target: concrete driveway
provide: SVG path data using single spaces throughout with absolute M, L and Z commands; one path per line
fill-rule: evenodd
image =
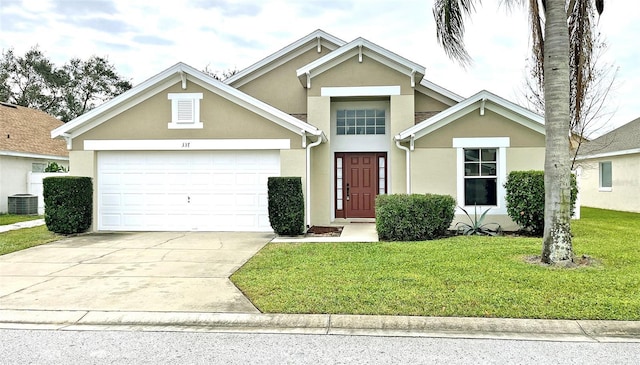
M 229 281 L 228 277 L 273 238 L 273 234 L 263 233 L 197 232 L 146 232 L 142 233 L 118 233 L 92 234 L 68 238 L 49 244 L 1 256 L 0 263 L 0 309 L 37 310 L 137 311 L 206 312 L 222 312 L 257 313 L 258 309 Z

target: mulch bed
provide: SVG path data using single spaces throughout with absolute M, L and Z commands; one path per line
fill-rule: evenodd
M 343 229 L 343 226 L 311 226 L 307 232 L 306 236 L 313 237 L 339 237 Z

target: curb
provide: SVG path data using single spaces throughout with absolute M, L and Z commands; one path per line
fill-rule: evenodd
M 538 341 L 601 342 L 640 342 L 640 321 L 548 320 L 526 319 L 389 316 L 308 314 L 266 314 L 232 313 L 83 311 L 46 311 L 0 310 L 0 329 L 39 329 L 83 331 L 92 330 L 217 332 L 299 334 L 416 337 L 529 340 Z

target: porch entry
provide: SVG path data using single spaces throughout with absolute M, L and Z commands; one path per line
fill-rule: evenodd
M 354 153 L 335 153 L 335 218 L 375 218 L 375 199 L 377 195 L 386 193 L 387 172 L 386 165 L 387 154 L 380 152 L 358 152 Z

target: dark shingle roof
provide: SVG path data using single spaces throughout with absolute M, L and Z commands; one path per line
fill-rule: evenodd
M 640 149 L 640 118 L 636 119 L 593 140 L 582 144 L 579 155 L 583 156 L 596 154 L 617 152 L 636 149 Z
M 54 117 L 48 114 L 38 110 L 6 103 L 0 103 L 0 151 L 6 151 L 28 153 L 43 155 L 61 156 L 68 157 L 68 151 L 66 147 L 66 143 L 62 140 L 51 138 L 51 131 L 64 124 Z

